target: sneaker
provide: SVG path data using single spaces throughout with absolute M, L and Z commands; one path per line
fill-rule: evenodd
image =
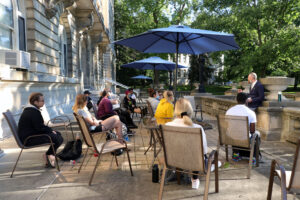
M 211 167 L 211 171 L 212 173 L 215 169 L 215 164 L 213 163 Z M 218 161 L 218 167 L 220 168 L 222 165 L 221 161 Z
M 241 160 L 241 158 L 239 154 L 240 153 L 233 153 L 232 158 L 233 161 L 237 162 Z
M 191 178 L 192 185 L 192 189 L 199 189 L 200 184 L 200 180 L 199 179 L 195 179 Z

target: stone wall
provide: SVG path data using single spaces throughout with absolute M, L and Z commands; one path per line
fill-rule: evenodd
M 273 141 L 285 140 L 296 143 L 300 135 L 300 111 L 299 107 L 285 107 L 289 103 L 284 101 L 282 105 L 280 105 L 276 102 L 264 102 L 264 106 L 258 108 L 257 113 L 257 123 L 256 128 L 260 131 L 262 139 L 267 140 L 275 140 Z M 236 100 L 229 100 L 235 97 L 215 96 L 195 96 L 196 104 L 201 104 L 204 112 L 210 115 L 215 116 L 219 114 L 225 114 L 228 109 L 236 104 Z M 298 102 L 290 102 L 290 104 L 296 106 Z
M 63 83 L 47 82 L 38 82 L 30 81 L 26 82 L 22 81 L 0 81 L 0 92 L 1 102 L 0 107 L 1 113 L 7 110 L 8 109 L 12 112 L 17 122 L 24 107 L 24 106 L 28 105 L 28 98 L 31 92 L 42 92 L 45 97 L 45 105 L 48 111 L 50 117 L 53 117 L 63 113 L 67 113 L 71 114 L 72 110 L 71 108 L 74 102 L 76 94 L 80 91 L 79 84 L 75 84 L 71 83 L 67 84 Z M 4 138 L 10 136 L 11 132 L 3 115 L 1 114 L 0 117 L 0 138 Z

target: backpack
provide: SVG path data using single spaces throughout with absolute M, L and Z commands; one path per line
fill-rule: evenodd
M 64 147 L 62 151 L 57 154 L 57 158 L 58 156 L 60 159 L 65 161 L 74 160 L 78 159 L 81 155 L 82 151 L 82 141 L 79 139 L 75 140 L 77 141 L 68 141 L 66 145 Z

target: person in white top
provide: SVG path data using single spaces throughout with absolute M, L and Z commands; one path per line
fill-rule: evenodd
M 193 111 L 192 107 L 189 101 L 183 98 L 179 98 L 181 99 L 178 99 L 175 105 L 175 112 L 174 110 L 175 119 L 172 121 L 165 124 L 166 125 L 170 126 L 187 127 L 201 128 L 203 144 L 203 148 L 204 154 L 207 154 L 207 144 L 206 135 L 201 125 L 196 124 L 192 122 L 191 118 Z M 199 181 L 198 175 L 193 175 L 192 180 L 192 188 L 194 189 L 198 189 L 200 184 L 200 179 Z M 197 174 L 199 172 L 195 171 L 193 173 Z
M 247 95 L 244 93 L 242 92 L 237 94 L 237 102 L 238 104 L 232 107 L 228 110 L 227 109 L 226 115 L 241 116 L 246 116 L 248 117 L 250 133 L 251 134 L 257 132 L 259 136 L 259 132 L 255 130 L 255 125 L 257 122 L 256 115 L 254 111 L 253 111 L 245 105 L 245 104 L 247 100 Z

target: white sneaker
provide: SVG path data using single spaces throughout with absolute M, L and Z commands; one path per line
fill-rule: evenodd
M 211 167 L 211 171 L 212 173 L 215 169 L 215 164 L 212 164 Z M 221 167 L 222 165 L 221 161 L 218 161 L 218 167 Z
M 200 184 L 200 180 L 199 179 L 195 179 L 191 178 L 192 185 L 192 189 L 199 189 Z

